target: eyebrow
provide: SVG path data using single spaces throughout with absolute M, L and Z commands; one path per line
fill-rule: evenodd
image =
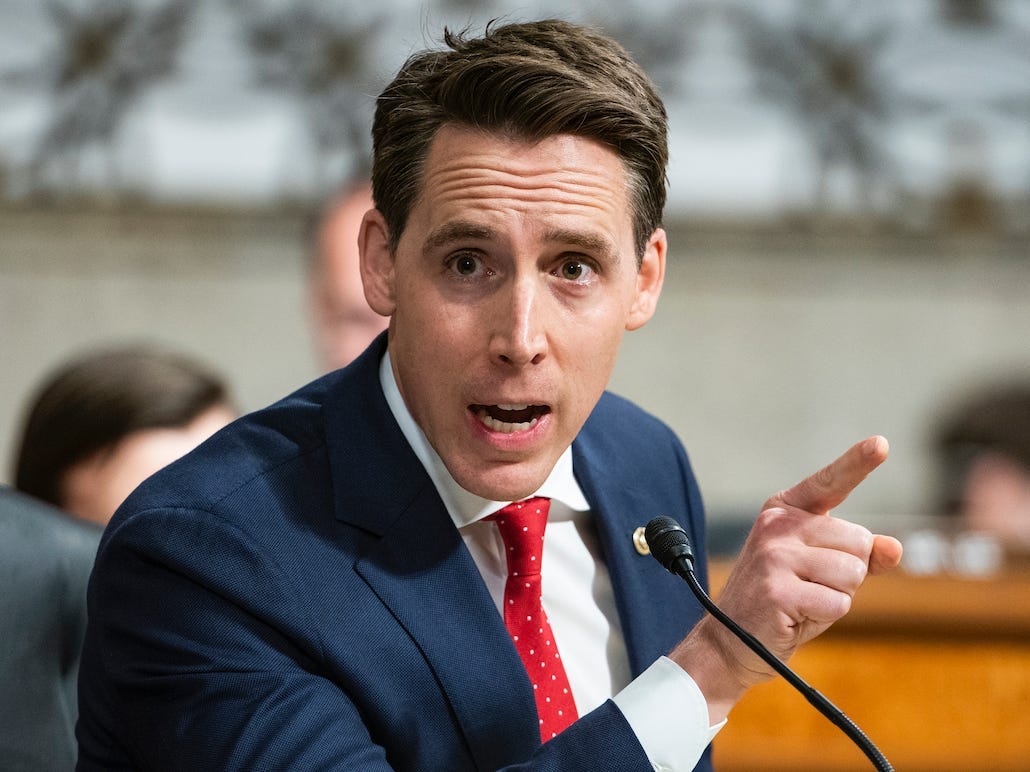
M 422 246 L 424 254 L 457 241 L 468 240 L 490 240 L 495 235 L 492 228 L 467 221 L 455 221 L 446 223 L 429 235 Z
M 545 232 L 545 239 L 552 242 L 557 242 L 574 246 L 592 254 L 604 261 L 615 261 L 615 254 L 610 241 L 597 234 L 580 231 L 564 229 L 553 229 Z

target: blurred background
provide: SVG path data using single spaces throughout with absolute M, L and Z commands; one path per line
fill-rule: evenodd
M 715 534 L 755 515 L 766 497 L 825 464 L 854 441 L 881 432 L 892 442 L 892 457 L 841 509 L 853 518 L 902 536 L 935 515 L 941 478 L 930 438 L 945 410 L 983 383 L 1030 377 L 1030 3 L 1023 0 L 910 0 L 903 2 L 607 0 L 590 3 L 210 0 L 3 0 L 0 20 L 0 482 L 10 482 L 12 448 L 34 386 L 54 365 L 87 348 L 120 340 L 171 345 L 204 359 L 226 375 L 244 411 L 265 405 L 318 375 L 305 292 L 306 224 L 325 198 L 367 161 L 373 99 L 410 52 L 438 41 L 443 26 L 481 28 L 486 19 L 558 16 L 597 24 L 621 40 L 652 73 L 668 103 L 671 125 L 669 277 L 658 315 L 648 327 L 627 337 L 612 387 L 667 420 L 683 438 L 698 473 Z

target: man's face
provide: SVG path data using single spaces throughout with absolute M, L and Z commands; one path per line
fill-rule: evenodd
M 653 233 L 638 271 L 624 167 L 614 152 L 588 139 L 562 135 L 532 144 L 447 125 L 437 132 L 426 161 L 423 186 L 394 255 L 389 254 L 384 223 L 377 211 L 366 216 L 362 231 L 362 269 L 368 297 L 378 312 L 391 315 L 389 346 L 395 377 L 410 412 L 458 484 L 491 501 L 517 500 L 535 492 L 579 431 L 608 382 L 624 330 L 641 327 L 654 312 L 664 273 L 666 244 L 663 230 Z

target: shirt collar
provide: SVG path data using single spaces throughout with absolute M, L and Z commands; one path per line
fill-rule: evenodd
M 388 350 L 381 360 L 379 376 L 387 403 L 402 432 L 429 475 L 444 503 L 456 527 L 461 528 L 477 521 L 495 512 L 510 502 L 500 502 L 484 499 L 464 489 L 456 482 L 407 409 L 393 373 Z M 549 476 L 534 495 L 543 496 L 560 501 L 574 511 L 586 512 L 590 507 L 574 476 L 571 446 L 562 453 Z

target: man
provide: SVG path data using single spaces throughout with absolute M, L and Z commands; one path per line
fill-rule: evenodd
M 658 513 L 677 519 L 702 551 L 704 514 L 686 455 L 668 427 L 604 390 L 624 331 L 639 328 L 653 315 L 664 275 L 667 242 L 661 226 L 667 152 L 664 108 L 643 72 L 615 42 L 579 26 L 554 21 L 496 27 L 480 40 L 445 34 L 449 50 L 414 55 L 380 96 L 373 128 L 375 209 L 365 214 L 359 240 L 366 298 L 391 325 L 357 361 L 235 425 L 132 496 L 108 529 L 91 586 L 91 620 L 83 669 L 79 768 L 452 770 L 495 769 L 612 770 L 709 768 L 706 744 L 746 688 L 771 676 L 764 664 L 706 617 L 677 579 L 634 546 L 634 530 Z M 784 658 L 843 614 L 866 573 L 896 565 L 901 545 L 825 514 L 886 456 L 885 442 L 875 437 L 857 445 L 821 473 L 770 499 L 722 596 L 728 611 Z
M 100 527 L 75 520 L 59 511 L 9 489 L 0 486 L 0 684 L 0 768 L 8 772 L 45 772 L 71 769 L 75 762 L 76 681 L 86 621 L 86 585 L 101 532 Z
M 326 372 L 347 365 L 357 357 L 377 335 L 386 329 L 387 319 L 371 309 L 364 296 L 360 275 L 357 239 L 363 216 L 373 205 L 370 183 L 362 181 L 350 185 L 329 203 L 321 214 L 313 233 L 308 275 L 309 312 L 320 366 Z

